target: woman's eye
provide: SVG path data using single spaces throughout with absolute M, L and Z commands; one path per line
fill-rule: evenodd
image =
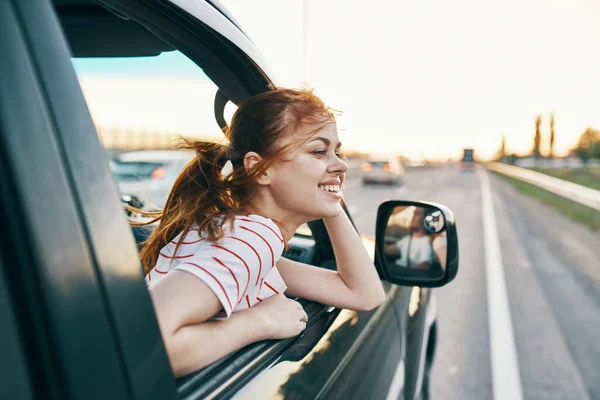
M 345 158 L 345 154 L 343 152 L 339 151 L 337 151 L 336 154 L 337 157 L 341 159 L 344 159 Z
M 324 149 L 321 149 L 313 151 L 313 155 L 314 154 L 322 156 L 326 155 L 326 150 Z

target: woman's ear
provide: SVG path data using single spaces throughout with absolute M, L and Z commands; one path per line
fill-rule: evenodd
M 248 152 L 244 157 L 244 166 L 246 170 L 250 173 L 254 168 L 258 167 L 259 163 L 263 160 L 259 154 L 255 152 Z M 261 174 L 258 178 L 257 183 L 263 185 L 268 185 L 271 183 L 271 179 L 269 169 Z

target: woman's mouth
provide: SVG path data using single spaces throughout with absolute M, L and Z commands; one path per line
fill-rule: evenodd
M 340 188 L 341 190 L 341 185 L 318 185 L 318 187 L 329 195 L 335 198 L 339 198 L 341 197 L 341 193 Z

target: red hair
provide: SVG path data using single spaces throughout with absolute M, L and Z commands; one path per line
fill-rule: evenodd
M 289 135 L 297 133 L 304 124 L 313 124 L 318 129 L 335 121 L 334 112 L 324 102 L 311 91 L 280 88 L 251 97 L 239 105 L 224 135 L 230 140 L 227 145 L 216 143 L 183 139 L 178 148 L 196 151 L 194 159 L 187 164 L 178 176 L 162 211 L 158 212 L 137 212 L 152 217 L 152 221 L 133 225 L 147 225 L 160 221 L 158 225 L 145 242 L 140 255 L 147 274 L 156 264 L 161 249 L 181 232 L 182 240 L 191 228 L 197 228 L 206 233 L 209 240 L 216 241 L 223 235 L 223 223 L 231 223 L 236 215 L 244 214 L 254 191 L 257 178 L 283 153 L 297 143 L 281 146 L 281 140 Z M 245 169 L 243 161 L 247 152 L 257 152 L 263 160 L 250 171 Z M 231 161 L 234 170 L 224 177 L 221 172 L 227 160 Z M 174 254 L 180 248 L 178 242 Z

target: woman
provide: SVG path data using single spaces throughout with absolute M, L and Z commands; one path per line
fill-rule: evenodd
M 434 260 L 434 252 L 431 239 L 425 230 L 424 222 L 425 214 L 425 209 L 421 207 L 412 207 L 413 211 L 408 234 L 402 237 L 397 243 L 385 245 L 385 252 L 386 256 L 396 258 L 395 264 L 401 267 L 407 267 L 426 270 L 431 268 Z
M 283 295 L 308 299 L 341 308 L 369 311 L 383 302 L 385 294 L 375 269 L 350 221 L 341 208 L 341 188 L 348 165 L 342 160 L 334 115 L 313 92 L 285 89 L 277 89 L 252 97 L 239 106 L 226 133 L 228 146 L 205 142 L 187 142 L 183 147 L 196 150 L 197 157 L 180 172 L 161 214 L 152 214 L 160 223 L 145 243 L 141 256 L 147 274 L 146 278 L 167 352 L 175 375 L 181 376 L 199 369 L 246 345 L 259 340 L 288 338 L 297 335 L 305 328 L 308 318 L 301 305 Z M 318 268 L 281 257 L 285 244 L 301 224 L 322 218 L 332 243 L 337 263 L 337 271 Z M 221 173 L 228 160 L 232 171 Z

